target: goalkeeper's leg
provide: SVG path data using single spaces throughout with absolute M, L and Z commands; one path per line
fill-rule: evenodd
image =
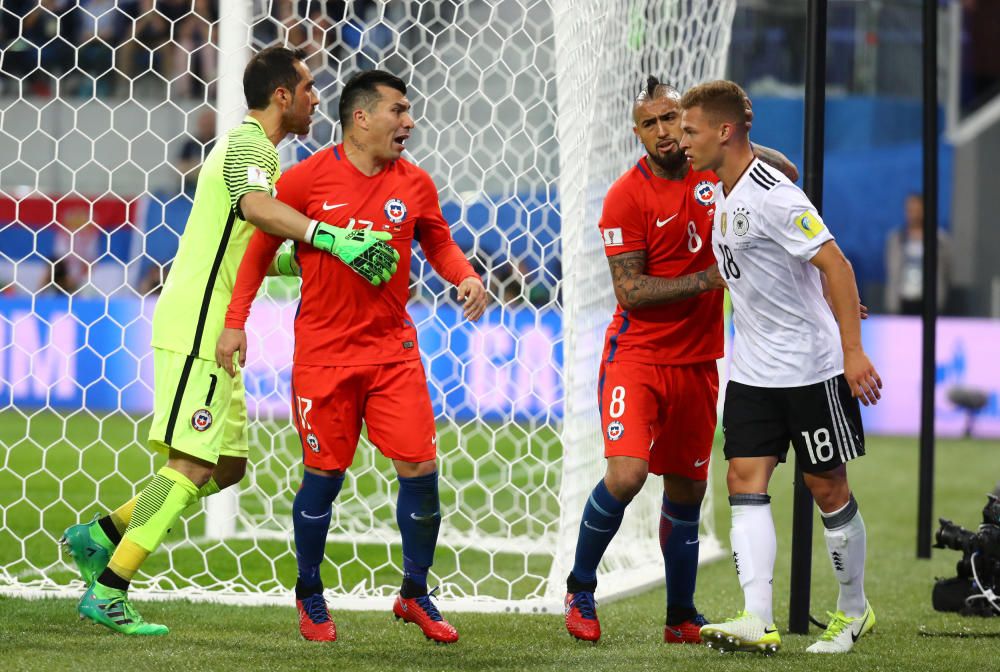
M 172 449 L 168 462 L 139 494 L 130 522 L 106 568 L 85 593 L 78 607 L 79 615 L 123 634 L 154 635 L 166 634 L 169 630 L 164 626 L 145 622 L 128 600 L 127 592 L 132 578 L 149 555 L 157 549 L 171 527 L 176 523 L 184 509 L 197 499 L 198 489 L 209 481 L 214 465 Z
M 80 523 L 72 526 L 65 531 L 60 541 L 78 568 L 82 580 L 87 586 L 102 573 L 120 542 L 131 519 L 139 495 L 137 494 L 109 514 L 102 517 L 97 517 L 89 523 Z M 202 499 L 238 483 L 246 472 L 247 458 L 223 455 L 214 469 L 212 477 L 197 491 L 197 499 Z

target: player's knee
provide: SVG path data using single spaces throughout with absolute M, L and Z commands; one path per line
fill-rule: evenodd
M 187 478 L 199 489 L 206 484 L 212 476 L 215 465 L 200 459 L 171 448 L 166 466 L 182 474 Z
M 664 491 L 668 499 L 679 504 L 692 505 L 699 505 L 704 498 L 707 488 L 707 481 L 700 481 L 673 474 L 666 474 L 664 477 Z
M 212 476 L 221 490 L 237 484 L 242 480 L 246 472 L 247 463 L 245 459 L 226 461 L 220 460 L 212 474 Z
M 640 468 L 622 469 L 609 468 L 604 480 L 610 494 L 620 501 L 628 503 L 641 491 L 646 479 L 647 471 Z
M 744 494 L 767 493 L 770 477 L 776 464 L 776 459 L 748 458 L 734 458 L 729 460 L 727 475 L 727 486 L 730 494 Z
M 846 476 L 846 470 L 842 464 L 839 468 L 819 474 L 804 474 L 805 483 L 821 511 L 826 512 L 836 511 L 841 508 L 850 500 L 850 488 Z

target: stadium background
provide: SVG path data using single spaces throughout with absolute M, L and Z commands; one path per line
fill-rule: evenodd
M 217 59 L 203 44 L 218 9 L 213 2 L 156 2 L 158 10 L 175 21 L 173 43 L 156 25 L 110 69 L 110 51 L 90 35 L 121 45 L 128 19 L 110 20 L 111 2 L 80 2 L 105 20 L 90 20 L 68 1 L 5 2 L 0 13 L 0 157 L 0 300 L 0 496 L 3 575 L 16 577 L 59 565 L 49 537 L 37 531 L 78 515 L 97 500 L 124 495 L 149 472 L 151 461 L 140 447 L 149 405 L 148 321 L 161 271 L 171 260 L 190 205 L 191 183 L 178 168 L 195 166 L 210 137 L 198 133 Z M 459 426 L 485 419 L 483 438 L 505 421 L 503 440 L 463 447 L 472 480 L 489 471 L 520 472 L 508 503 L 485 488 L 455 496 L 477 520 L 458 532 L 506 525 L 497 512 L 534 496 L 549 515 L 518 522 L 523 528 L 548 528 L 558 515 L 556 474 L 548 467 L 563 454 L 556 432 L 563 408 L 560 215 L 554 123 L 556 88 L 490 68 L 499 48 L 485 38 L 466 77 L 454 78 L 447 96 L 414 96 L 418 125 L 410 152 L 435 177 L 458 244 L 475 250 L 497 304 L 482 327 L 467 328 L 419 254 L 414 263 L 414 316 L 425 325 L 420 341 L 432 378 L 436 410 Z M 865 415 L 866 426 L 875 434 L 913 436 L 919 417 L 919 324 L 916 318 L 884 314 L 885 242 L 902 223 L 904 199 L 920 189 L 920 2 L 905 0 L 872 3 L 834 0 L 830 2 L 824 217 L 855 266 L 864 299 L 876 314 L 865 326 L 866 347 L 890 386 L 885 403 Z M 989 225 L 1000 195 L 989 184 L 988 158 L 1000 147 L 998 55 L 984 44 L 982 28 L 999 22 L 994 2 L 941 0 L 940 5 L 942 118 L 940 222 L 953 238 L 954 270 L 939 326 L 937 427 L 941 436 L 961 436 L 967 418 L 946 399 L 949 388 L 960 384 L 985 389 L 988 400 L 975 425 L 977 437 L 1000 437 L 1000 279 L 994 276 L 1000 233 Z M 500 18 L 499 47 L 524 70 L 550 71 L 552 18 L 532 3 L 487 2 L 291 3 L 255 4 L 257 47 L 283 36 L 303 40 L 320 66 L 321 105 L 331 117 L 339 76 L 359 67 L 399 66 L 394 46 L 406 40 L 412 53 L 434 53 L 414 67 L 430 82 L 440 68 L 463 67 L 471 52 L 442 27 L 464 10 L 474 22 Z M 754 141 L 778 148 L 801 166 L 806 3 L 790 0 L 737 1 L 725 75 L 744 84 L 755 102 Z M 273 282 L 253 318 L 259 322 L 246 376 L 265 440 L 286 433 L 288 334 L 272 326 L 287 318 L 295 287 Z M 988 490 L 999 473 L 992 442 L 942 442 L 942 454 L 967 462 L 986 461 L 975 491 Z M 259 571 L 238 561 L 245 549 L 237 546 L 236 556 L 174 549 L 170 561 L 218 568 L 220 579 Z M 320 123 L 310 140 L 284 143 L 282 157 L 288 163 L 326 144 L 335 130 Z M 904 439 L 885 439 L 893 460 L 871 461 L 880 468 L 909 468 L 916 445 Z M 452 140 L 443 145 L 435 119 L 457 116 L 478 153 Z M 388 519 L 392 511 L 359 494 L 345 502 L 345 513 Z M 949 483 L 937 507 L 965 506 L 955 517 L 974 512 L 975 499 Z M 275 473 L 260 474 L 277 492 L 297 471 L 293 452 Z M 371 460 L 363 462 L 356 489 L 386 487 Z M 315 49 L 315 25 L 288 20 L 317 12 L 332 46 Z M 499 571 L 502 589 L 531 592 L 516 585 L 523 567 Z M 463 160 L 491 165 L 483 181 L 467 180 Z M 121 16 L 143 16 L 144 2 L 117 2 Z M 86 471 L 99 483 L 83 496 L 75 492 Z M 186 68 L 177 65 L 174 43 L 190 56 Z M 204 522 L 194 516 L 186 533 L 198 537 Z M 635 156 L 607 157 L 623 171 Z M 522 119 L 524 124 L 505 128 L 506 111 Z M 284 512 L 264 507 L 258 515 L 275 520 Z M 822 583 L 827 571 L 821 556 L 813 563 Z M 532 23 L 518 25 L 517 15 L 534 9 Z M 505 447 L 518 441 L 531 444 L 525 454 Z M 384 568 L 349 580 L 393 574 Z M 259 549 L 271 542 L 255 540 L 244 548 Z M 641 73 L 621 73 L 638 84 Z M 953 480 L 964 473 L 943 467 Z M 900 592 L 920 587 L 903 581 Z

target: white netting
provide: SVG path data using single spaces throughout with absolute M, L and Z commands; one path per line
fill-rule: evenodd
M 358 68 L 384 67 L 407 81 L 418 124 L 408 151 L 434 178 L 457 242 L 479 261 L 497 305 L 475 329 L 463 323 L 450 293 L 418 253 L 414 262 L 411 312 L 418 326 L 438 421 L 443 517 L 441 543 L 432 572 L 452 608 L 552 608 L 562 592 L 584 497 L 604 471 L 595 397 L 600 340 L 612 312 L 611 287 L 595 226 L 606 187 L 639 156 L 629 131 L 630 102 L 645 73 L 657 74 L 680 87 L 721 74 L 734 2 L 586 0 L 218 3 L 186 0 L 55 0 L 2 3 L 0 16 L 0 188 L 0 592 L 74 594 L 79 590 L 55 543 L 65 526 L 128 499 L 153 471 L 154 458 L 143 445 L 150 418 L 152 362 L 148 344 L 152 306 L 190 208 L 190 186 L 207 143 L 242 114 L 241 73 L 248 49 L 282 41 L 307 48 L 322 100 L 311 137 L 282 143 L 285 164 L 336 139 L 335 106 L 340 84 Z M 192 508 L 135 582 L 142 594 L 243 601 L 284 601 L 295 576 L 289 508 L 300 477 L 300 449 L 287 417 L 294 286 L 273 280 L 253 309 L 247 380 L 252 421 L 250 470 L 240 487 Z M 378 604 L 399 586 L 400 558 L 394 518 L 395 480 L 392 468 L 364 439 L 335 510 L 323 577 L 337 608 Z M 632 507 L 602 569 L 602 594 L 611 595 L 660 579 L 655 483 Z

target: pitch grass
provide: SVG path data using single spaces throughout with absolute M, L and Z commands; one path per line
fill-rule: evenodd
M 871 439 L 868 456 L 852 467 L 851 480 L 866 521 L 869 543 L 867 589 L 879 623 L 848 658 L 811 656 L 803 650 L 820 633 L 814 628 L 808 636 L 783 635 L 784 649 L 773 659 L 747 654 L 720 655 L 702 647 L 662 645 L 663 589 L 656 589 L 639 596 L 599 606 L 605 635 L 597 646 L 575 642 L 565 633 L 560 616 L 454 614 L 451 619 L 461 631 L 461 642 L 449 647 L 433 646 L 413 626 L 399 627 L 387 613 L 336 613 L 341 641 L 329 646 L 300 641 L 293 608 L 226 607 L 185 603 L 150 603 L 142 605 L 146 618 L 171 625 L 171 635 L 154 639 L 125 638 L 77 621 L 71 600 L 27 601 L 0 597 L 0 659 L 4 670 L 107 669 L 125 664 L 135 669 L 178 670 L 256 669 L 437 670 L 807 670 L 916 670 L 953 671 L 997 669 L 1000 658 L 1000 619 L 965 619 L 932 611 L 929 596 L 934 577 L 952 575 L 958 552 L 936 549 L 931 561 L 915 560 L 917 447 L 914 439 Z M 996 442 L 939 441 L 934 512 L 971 528 L 979 522 L 979 512 L 1000 471 L 1000 449 Z M 777 622 L 783 632 L 787 619 L 791 470 L 788 464 L 778 470 L 772 486 L 779 541 L 775 586 Z M 731 563 L 723 561 L 703 567 L 699 577 L 698 605 L 709 617 L 729 617 L 741 606 L 741 595 Z M 824 619 L 823 610 L 833 608 L 836 592 L 817 519 L 813 558 L 813 614 Z M 716 478 L 717 527 L 724 541 L 727 537 L 728 515 L 722 478 Z M 713 467 L 720 477 L 725 464 L 718 458 Z

